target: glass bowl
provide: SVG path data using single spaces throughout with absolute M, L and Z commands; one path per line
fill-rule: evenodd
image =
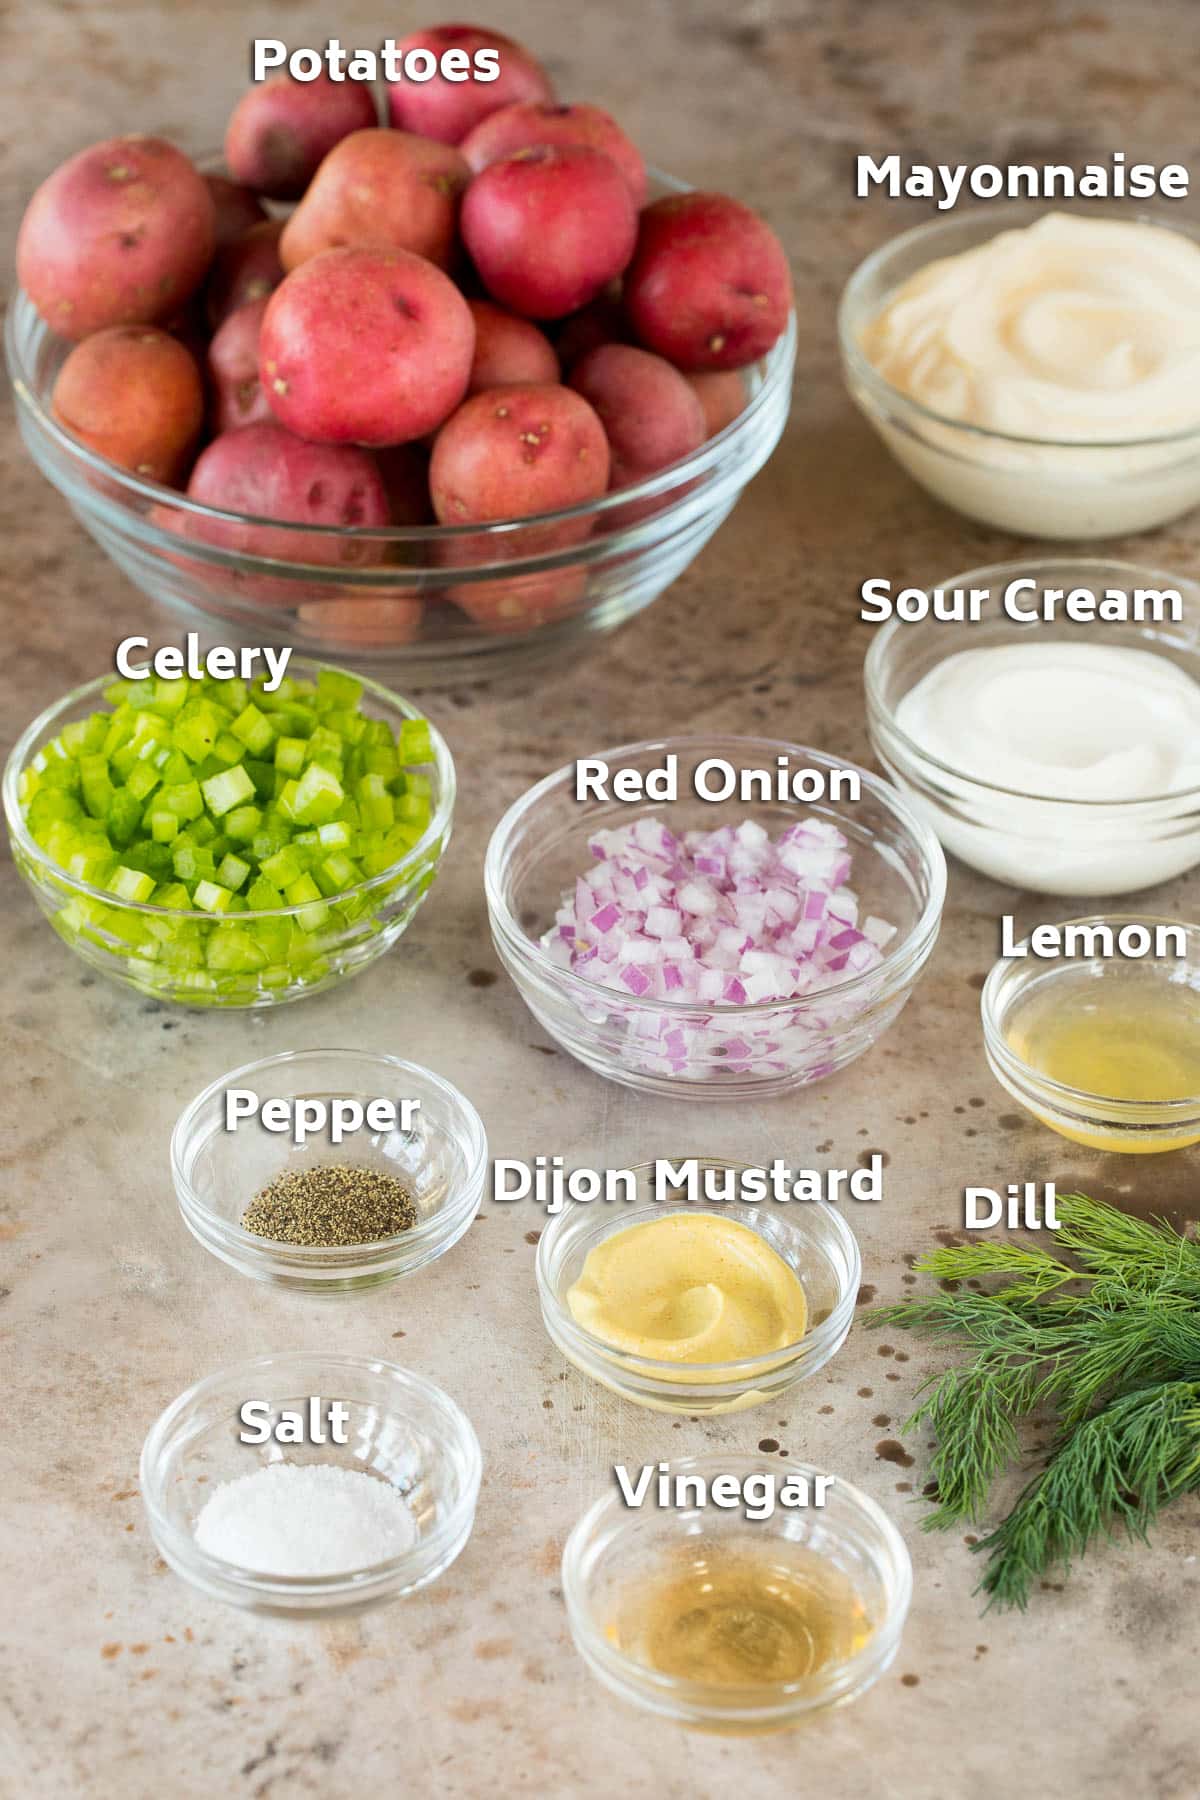
M 637 1404 L 659 1411 L 692 1415 L 738 1411 L 779 1398 L 789 1388 L 817 1373 L 836 1354 L 849 1333 L 861 1277 L 861 1257 L 854 1234 L 834 1207 L 823 1202 L 751 1203 L 676 1206 L 651 1199 L 653 1164 L 636 1166 L 639 1201 L 614 1210 L 572 1203 L 552 1218 L 539 1239 L 535 1275 L 545 1329 L 560 1352 L 587 1376 Z M 616 1232 L 678 1212 L 712 1214 L 742 1225 L 760 1235 L 799 1277 L 806 1299 L 809 1325 L 799 1342 L 761 1356 L 722 1363 L 689 1364 L 638 1356 L 614 1347 L 576 1322 L 566 1299 L 592 1248 Z M 701 1166 L 742 1171 L 747 1165 L 699 1158 Z
M 15 863 L 55 931 L 88 965 L 109 978 L 157 1000 L 193 1006 L 262 1007 L 300 999 L 323 990 L 368 966 L 391 947 L 407 928 L 433 882 L 450 836 L 455 799 L 455 771 L 448 747 L 431 724 L 433 761 L 424 771 L 432 782 L 432 817 L 421 839 L 394 865 L 327 900 L 329 917 L 300 940 L 291 929 L 309 910 L 303 905 L 219 915 L 123 900 L 58 868 L 28 832 L 19 798 L 20 775 L 40 749 L 72 721 L 89 717 L 115 678 L 106 674 L 75 689 L 36 718 L 13 747 L 3 777 L 4 808 Z M 284 958 L 251 972 L 221 969 L 220 947 L 248 926 L 287 926 L 290 936 Z M 362 711 L 397 730 L 403 720 L 425 717 L 412 703 L 359 676 L 363 683 Z M 324 665 L 293 657 L 288 673 L 315 677 Z
M 137 587 L 193 627 L 217 626 L 222 640 L 282 645 L 423 685 L 490 677 L 554 652 L 567 653 L 634 616 L 679 577 L 731 511 L 741 492 L 772 454 L 788 416 L 796 346 L 795 317 L 766 358 L 742 372 L 747 404 L 736 420 L 685 460 L 637 485 L 587 506 L 482 528 L 429 526 L 346 530 L 329 527 L 290 526 L 289 560 L 269 556 L 212 542 L 214 535 L 246 521 L 139 478 L 88 450 L 55 421 L 49 405 L 56 375 L 70 346 L 49 332 L 23 291 L 9 306 L 4 342 L 21 433 L 29 454 L 97 542 Z M 686 185 L 658 176 L 651 195 L 686 191 Z
M 472 1530 L 482 1471 L 481 1451 L 473 1426 L 457 1404 L 432 1382 L 391 1362 L 363 1357 L 298 1353 L 265 1356 L 226 1368 L 196 1383 L 169 1405 L 149 1430 L 141 1454 L 139 1485 L 155 1545 L 170 1567 L 206 1595 L 257 1612 L 296 1617 L 351 1612 L 404 1596 L 435 1581 L 461 1553 Z M 267 1575 L 229 1563 L 200 1549 L 194 1537 L 195 1522 L 216 1485 L 250 1474 L 270 1463 L 283 1461 L 355 1469 L 389 1482 L 403 1494 L 414 1515 L 419 1534 L 411 1547 L 396 1557 L 343 1574 L 308 1577 Z M 312 1395 L 347 1405 L 347 1445 L 248 1445 L 239 1441 L 239 1410 L 248 1399 L 268 1402 L 273 1419 L 282 1408 L 303 1408 Z
M 878 1504 L 840 1477 L 828 1487 L 823 1507 L 787 1508 L 777 1505 L 770 1519 L 749 1521 L 744 1507 L 660 1506 L 656 1481 L 639 1508 L 627 1507 L 618 1489 L 608 1492 L 579 1520 L 567 1540 L 562 1561 L 564 1599 L 574 1643 L 593 1675 L 617 1697 L 676 1723 L 711 1732 L 747 1735 L 793 1726 L 816 1712 L 853 1701 L 875 1683 L 895 1659 L 911 1597 L 912 1566 L 903 1538 Z M 686 1679 L 656 1670 L 621 1646 L 622 1611 L 641 1583 L 673 1567 L 702 1574 L 705 1558 L 769 1553 L 778 1569 L 795 1579 L 819 1580 L 822 1565 L 848 1584 L 873 1629 L 865 1644 L 798 1679 L 741 1685 Z M 751 1475 L 808 1480 L 810 1494 L 821 1471 L 800 1463 L 728 1454 L 716 1454 L 670 1462 L 670 1476 L 734 1477 L 740 1482 Z
M 934 583 L 939 588 L 987 588 L 978 622 L 890 620 L 877 630 L 866 659 L 864 673 L 869 734 L 878 761 L 918 813 L 929 821 L 946 849 L 991 878 L 1035 892 L 1076 897 L 1127 892 L 1168 881 L 1200 861 L 1200 788 L 1141 800 L 1068 800 L 1050 795 L 1026 795 L 979 779 L 938 761 L 898 725 L 895 713 L 907 693 L 934 667 L 962 651 L 1018 644 L 1100 643 L 1160 654 L 1200 682 L 1200 587 L 1193 581 L 1115 560 L 1041 557 L 971 570 Z M 1001 596 L 1010 581 L 1031 578 L 1036 590 L 1021 600 L 1022 609 L 1037 607 L 1046 589 L 1168 587 L 1181 593 L 1183 618 L 1179 624 L 1016 622 L 1004 613 Z
M 669 738 L 603 751 L 606 763 L 649 773 L 668 755 L 678 756 L 678 800 L 636 805 L 574 797 L 574 762 L 549 775 L 510 807 L 493 832 L 485 863 L 485 888 L 496 951 L 534 1016 L 553 1038 L 587 1067 L 613 1080 L 642 1090 L 675 1096 L 753 1098 L 788 1091 L 838 1071 L 871 1047 L 898 1015 L 934 948 L 945 894 L 945 861 L 935 836 L 890 786 L 853 764 L 801 746 L 751 737 Z M 898 928 L 879 966 L 795 1000 L 715 1006 L 636 997 L 587 979 L 553 961 L 539 940 L 550 930 L 563 895 L 593 862 L 587 843 L 592 832 L 652 817 L 676 833 L 740 823 L 747 816 L 774 834 L 809 817 L 828 822 L 844 833 L 854 859 L 850 879 L 864 916 L 874 914 Z M 722 757 L 737 771 L 775 768 L 779 755 L 830 780 L 832 770 L 852 771 L 862 783 L 859 800 L 704 802 L 692 796 L 690 774 L 705 758 Z
M 180 1210 L 189 1231 L 208 1251 L 244 1275 L 282 1287 L 320 1295 L 364 1291 L 420 1269 L 449 1250 L 466 1232 L 481 1204 L 487 1163 L 487 1140 L 477 1112 L 455 1087 L 425 1068 L 387 1055 L 349 1050 L 314 1050 L 279 1054 L 235 1069 L 211 1084 L 184 1109 L 171 1136 L 171 1168 Z M 396 1176 L 410 1189 L 418 1217 L 411 1229 L 379 1242 L 333 1247 L 291 1246 L 244 1229 L 239 1220 L 252 1197 L 283 1172 L 310 1168 L 322 1163 L 346 1164 Z M 333 1146 L 326 1132 L 298 1147 L 288 1133 L 268 1132 L 257 1119 L 243 1118 L 232 1133 L 225 1130 L 225 1092 L 232 1087 L 248 1089 L 260 1099 L 367 1100 L 418 1101 L 411 1130 L 357 1131 Z
M 850 395 L 900 465 L 933 496 L 956 511 L 1001 530 L 1034 537 L 1091 540 L 1149 530 L 1179 516 L 1200 503 L 1200 404 L 1195 428 L 1145 438 L 1088 442 L 1009 435 L 939 414 L 892 385 L 868 361 L 861 347 L 862 335 L 899 287 L 931 262 L 965 253 L 1005 231 L 1027 227 L 1051 210 L 1149 223 L 1200 242 L 1200 227 L 1177 216 L 1087 202 L 1083 208 L 1018 202 L 977 208 L 903 232 L 867 257 L 850 277 L 840 302 L 838 326 L 844 376 Z
M 980 997 L 984 1039 L 989 1068 L 1001 1086 L 1039 1121 L 1066 1138 L 1095 1150 L 1131 1154 L 1150 1154 L 1180 1149 L 1200 1142 L 1200 1092 L 1176 1100 L 1128 1100 L 1076 1087 L 1052 1078 L 1027 1055 L 1019 1036 L 1086 990 L 1088 1001 L 1102 1019 L 1104 990 L 1130 1012 L 1126 1029 L 1139 1038 L 1138 1011 L 1145 997 L 1160 993 L 1167 982 L 1187 991 L 1193 1013 L 1193 1045 L 1200 1035 L 1200 926 L 1149 915 L 1113 915 L 1070 921 L 1070 925 L 1110 926 L 1115 934 L 1125 925 L 1172 926 L 1186 932 L 1187 954 L 1179 958 L 1076 957 L 1047 960 L 1028 955 L 999 959 L 990 972 Z M 1113 1029 L 1119 1039 L 1123 1028 L 1119 1020 Z

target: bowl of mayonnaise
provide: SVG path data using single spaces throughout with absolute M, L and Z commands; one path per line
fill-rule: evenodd
M 1031 202 L 985 207 L 903 233 L 865 259 L 843 290 L 838 330 L 848 392 L 902 467 L 936 498 L 963 514 L 1005 531 L 1052 539 L 1096 539 L 1152 529 L 1200 505 L 1200 228 L 1170 216 L 1087 202 L 1051 210 Z

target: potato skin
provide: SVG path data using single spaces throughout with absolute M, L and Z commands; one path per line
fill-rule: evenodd
M 748 396 L 740 373 L 734 370 L 705 372 L 689 374 L 685 378 L 700 402 L 704 414 L 706 439 L 716 436 L 735 420 L 746 407 Z
M 584 398 L 560 385 L 499 386 L 469 398 L 441 429 L 435 442 L 430 467 L 430 485 L 436 517 L 444 525 L 482 524 L 559 510 L 597 500 L 608 490 L 610 452 L 600 420 Z M 535 551 L 581 541 L 590 532 L 590 520 L 566 520 L 523 535 L 520 548 Z
M 563 369 L 569 372 L 576 362 L 593 349 L 604 343 L 629 342 L 630 334 L 622 302 L 619 282 L 613 281 L 587 306 L 569 316 L 556 327 L 554 336 L 555 346 Z
M 219 174 L 206 174 L 203 178 L 214 203 L 216 249 L 220 249 L 256 225 L 266 220 L 268 215 L 252 190 Z
M 456 253 L 459 205 L 472 171 L 456 148 L 405 132 L 376 128 L 351 133 L 329 152 L 284 228 L 280 241 L 280 258 L 287 272 L 327 249 L 351 246 L 404 249 L 447 269 Z
M 586 103 L 564 104 L 525 102 L 503 107 L 479 123 L 461 144 L 462 153 L 475 174 L 503 156 L 540 144 L 582 144 L 609 156 L 618 165 L 628 184 L 635 207 L 640 208 L 646 200 L 647 172 L 641 153 L 612 116 L 600 107 Z
M 326 73 L 304 84 L 283 73 L 249 89 L 235 108 L 227 126 L 224 149 L 227 166 L 234 180 L 269 198 L 284 200 L 300 198 L 324 157 L 345 135 L 379 123 L 372 89 L 360 82 L 334 82 Z
M 474 348 L 474 325 L 466 302 L 448 277 L 432 264 L 406 251 L 346 248 L 325 251 L 288 275 L 269 302 L 260 338 L 260 375 L 276 418 L 291 431 L 319 443 L 381 446 L 413 441 L 436 429 L 456 409 L 466 391 Z
M 463 202 L 461 224 L 464 242 L 490 295 L 513 311 L 535 319 L 558 319 L 588 304 L 629 262 L 637 236 L 637 215 L 624 178 L 609 157 L 580 145 L 550 146 L 538 145 L 497 160 L 474 179 Z
M 183 477 L 204 422 L 204 395 L 199 370 L 191 354 L 170 334 L 148 325 L 123 325 L 99 331 L 74 348 L 63 364 L 54 387 L 52 407 L 55 418 L 71 433 L 108 460 L 150 480 L 173 486 Z
M 625 308 L 637 340 L 686 372 L 744 367 L 766 353 L 785 329 L 792 300 L 791 272 L 778 237 L 757 214 L 733 199 L 713 193 L 693 192 L 660 199 L 641 213 L 637 249 L 625 279 Z
M 570 374 L 570 386 L 588 400 L 603 424 L 611 452 L 610 491 L 627 487 L 691 455 L 705 441 L 705 422 L 701 403 L 684 376 L 662 358 L 630 345 L 608 344 L 597 347 L 577 363 Z
M 307 443 L 274 422 L 252 424 L 213 439 L 197 460 L 187 489 L 188 497 L 212 507 L 281 521 L 343 528 L 387 526 L 389 519 L 387 496 L 373 458 L 363 449 Z M 188 535 L 253 555 L 332 566 L 360 566 L 382 561 L 382 546 L 346 539 L 320 540 L 248 521 L 237 523 L 192 518 L 185 527 Z
M 401 55 L 411 49 L 427 49 L 439 57 L 449 49 L 463 50 L 473 58 L 476 51 L 483 48 L 499 50 L 499 77 L 493 82 L 480 82 L 473 77 L 465 82 L 450 82 L 439 74 L 421 84 L 406 78 L 388 85 L 389 118 L 394 126 L 450 144 L 459 144 L 480 120 L 500 108 L 520 101 L 553 101 L 554 91 L 548 74 L 526 48 L 498 31 L 459 22 L 416 31 L 400 41 L 398 48 Z
M 547 338 L 534 324 L 487 301 L 470 299 L 468 303 L 475 325 L 475 348 L 468 388 L 469 395 L 503 385 L 557 384 L 561 378 L 557 354 Z
M 273 415 L 259 377 L 258 354 L 262 320 L 268 303 L 268 296 L 238 308 L 230 314 L 213 337 L 207 353 L 207 370 L 211 395 L 210 412 L 213 432 L 219 435 L 253 423 L 273 420 Z
M 268 297 L 282 281 L 284 273 L 279 257 L 279 243 L 283 223 L 277 220 L 269 220 L 251 228 L 219 250 L 213 264 L 205 294 L 206 309 L 210 325 L 215 331 L 238 306 Z
M 179 313 L 204 276 L 214 250 L 215 206 L 203 179 L 187 157 L 160 137 L 129 136 L 110 139 L 77 153 L 52 173 L 36 191 L 21 222 L 16 251 L 18 279 L 50 329 L 73 341 L 114 325 L 159 323 Z

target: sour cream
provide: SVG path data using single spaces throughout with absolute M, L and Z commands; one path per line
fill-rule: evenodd
M 1156 525 L 1197 503 L 1198 440 L 1170 441 L 1200 431 L 1200 245 L 1183 233 L 1158 224 L 1052 212 L 1025 228 L 1006 230 L 958 255 L 937 259 L 904 281 L 859 332 L 860 353 L 889 386 L 937 417 L 883 413 L 875 421 L 901 462 L 942 500 L 992 524 L 1049 537 L 1099 536 Z
M 1200 859 L 1194 794 L 1200 789 L 1200 683 L 1167 657 L 1126 645 L 1054 641 L 981 647 L 953 654 L 932 667 L 895 705 L 894 723 L 920 754 L 902 757 L 895 742 L 884 747 L 897 779 L 926 812 L 946 847 L 986 873 L 1017 886 L 1061 894 L 1094 895 L 1133 891 L 1168 879 Z

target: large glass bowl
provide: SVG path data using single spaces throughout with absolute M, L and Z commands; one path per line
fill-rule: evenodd
M 795 319 L 766 358 L 741 372 L 747 402 L 736 420 L 685 460 L 637 485 L 587 506 L 481 528 L 437 526 L 346 530 L 330 527 L 288 526 L 290 561 L 224 547 L 202 534 L 247 520 L 188 500 L 176 491 L 142 479 L 90 451 L 55 421 L 49 408 L 55 377 L 70 347 L 48 329 L 22 291 L 8 308 L 4 342 L 20 430 L 33 461 L 66 499 L 82 524 L 136 586 L 194 628 L 216 627 L 221 640 L 282 645 L 420 684 L 486 677 L 612 629 L 648 605 L 681 574 L 727 516 L 743 489 L 772 453 L 787 421 L 796 344 Z M 686 191 L 683 184 L 659 177 L 656 192 Z
M 512 805 L 494 830 L 485 861 L 485 887 L 494 943 L 501 960 L 536 1019 L 569 1053 L 596 1072 L 627 1086 L 675 1097 L 753 1099 L 787 1091 L 834 1074 L 866 1051 L 893 1022 L 910 995 L 936 943 L 946 887 L 946 864 L 936 836 L 889 784 L 842 758 L 790 743 L 749 737 L 671 738 L 602 751 L 608 769 L 657 770 L 669 754 L 678 757 L 678 800 L 630 805 L 613 798 L 576 801 L 574 762 L 549 775 Z M 862 910 L 897 927 L 879 965 L 794 999 L 720 1005 L 655 998 L 600 984 L 557 963 L 544 943 L 564 895 L 592 864 L 591 834 L 651 817 L 677 834 L 740 824 L 747 816 L 773 835 L 808 818 L 837 826 L 848 842 L 853 862 L 849 879 Z M 860 799 L 707 801 L 694 798 L 691 775 L 703 760 L 722 757 L 739 776 L 750 770 L 774 770 L 781 756 L 795 769 L 853 772 L 861 783 Z
M 261 1007 L 299 999 L 323 990 L 372 963 L 402 936 L 433 882 L 450 835 L 455 798 L 455 771 L 447 744 L 431 724 L 433 761 L 426 771 L 432 786 L 432 816 L 422 839 L 397 863 L 346 891 L 328 897 L 326 920 L 299 943 L 294 932 L 285 959 L 251 972 L 231 970 L 218 947 L 235 932 L 259 924 L 288 925 L 306 915 L 304 906 L 216 915 L 118 899 L 108 891 L 71 876 L 55 864 L 28 831 L 19 797 L 20 775 L 41 748 L 73 720 L 84 719 L 101 705 L 114 676 L 104 675 L 79 687 L 39 715 L 21 736 L 10 755 L 3 777 L 3 801 L 14 861 L 55 931 L 87 964 L 109 978 L 156 999 L 186 1005 L 231 1008 Z M 413 704 L 371 681 L 363 681 L 362 711 L 397 730 L 404 720 L 425 716 Z M 289 666 L 293 675 L 317 676 L 320 666 L 295 657 Z

